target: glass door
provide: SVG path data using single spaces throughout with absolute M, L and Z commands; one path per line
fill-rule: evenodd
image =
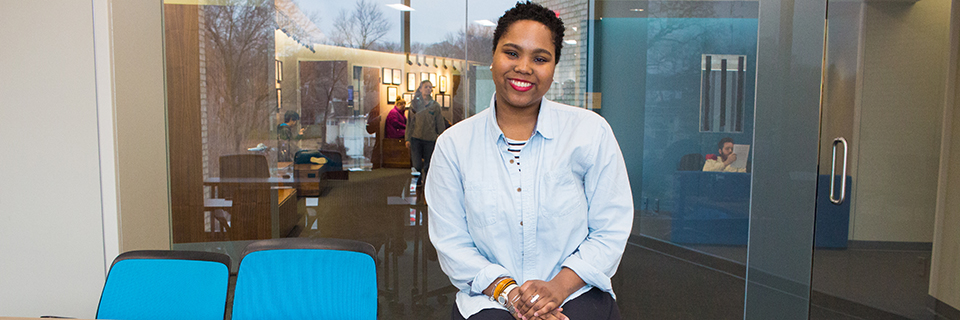
M 889 318 L 930 319 L 928 290 L 935 215 L 947 62 L 950 2 L 946 1 L 829 1 L 820 139 L 815 250 L 812 276 L 811 319 L 872 319 Z
M 817 140 L 819 125 L 819 104 L 823 46 L 825 1 L 760 0 L 758 31 L 757 101 L 755 118 L 754 153 L 745 285 L 744 319 L 807 319 L 809 312 L 811 249 L 814 231 L 814 203 L 817 180 Z
M 823 54 L 825 1 L 762 0 L 758 1 L 596 1 L 589 53 L 595 54 L 595 70 L 587 91 L 595 93 L 592 108 L 607 119 L 618 137 L 630 177 L 636 211 L 633 232 L 614 282 L 624 319 L 807 319 L 809 312 L 810 275 L 817 180 L 820 91 Z

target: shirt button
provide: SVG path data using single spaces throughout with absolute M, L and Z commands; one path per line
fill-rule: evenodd
M 521 188 L 518 187 L 517 190 L 517 192 L 521 192 Z
M 514 164 L 514 160 L 512 159 L 508 161 L 512 164 L 513 162 Z

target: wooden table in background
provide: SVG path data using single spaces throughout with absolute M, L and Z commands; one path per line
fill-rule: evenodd
M 278 238 L 296 235 L 302 218 L 297 209 L 297 189 L 293 188 L 294 178 L 277 178 L 210 178 L 204 181 L 204 185 L 213 186 L 215 197 L 219 193 L 219 189 L 227 185 L 233 185 L 233 192 L 239 193 L 231 200 L 216 198 L 204 200 L 204 211 L 211 211 L 219 209 L 225 210 L 231 214 L 231 225 L 229 234 L 223 235 L 224 239 L 215 234 L 207 239 L 197 239 L 197 241 L 250 240 Z

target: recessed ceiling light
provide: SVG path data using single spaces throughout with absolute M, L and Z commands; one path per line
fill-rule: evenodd
M 573 45 L 577 44 L 577 42 L 578 41 L 570 39 L 572 40 L 564 40 L 564 43 L 568 44 Z
M 630 9 L 630 11 L 637 12 L 642 12 L 645 10 L 641 8 L 633 8 L 635 9 Z
M 579 29 L 576 27 L 572 27 L 573 32 L 574 31 L 577 31 Z
M 410 7 L 403 4 L 398 4 L 400 3 L 396 4 L 389 4 L 385 5 L 387 6 L 400 11 L 416 11 Z
M 496 25 L 496 23 L 486 19 L 482 19 L 484 20 L 475 20 L 474 23 L 476 23 L 482 26 L 493 27 L 497 26 Z

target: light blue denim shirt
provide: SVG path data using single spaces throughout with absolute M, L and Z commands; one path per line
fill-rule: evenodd
M 521 284 L 529 279 L 550 280 L 565 266 L 574 271 L 588 284 L 566 298 L 566 302 L 595 287 L 613 295 L 610 279 L 617 269 L 633 223 L 633 202 L 627 173 L 619 146 L 608 123 L 595 112 L 542 99 L 536 129 L 517 159 L 507 150 L 504 135 L 497 124 L 493 102 L 489 108 L 449 128 L 438 139 L 426 185 L 430 239 L 437 249 L 441 267 L 459 291 L 456 296 L 457 305 L 465 319 L 483 309 L 502 307 L 481 293 L 498 277 L 509 276 Z

